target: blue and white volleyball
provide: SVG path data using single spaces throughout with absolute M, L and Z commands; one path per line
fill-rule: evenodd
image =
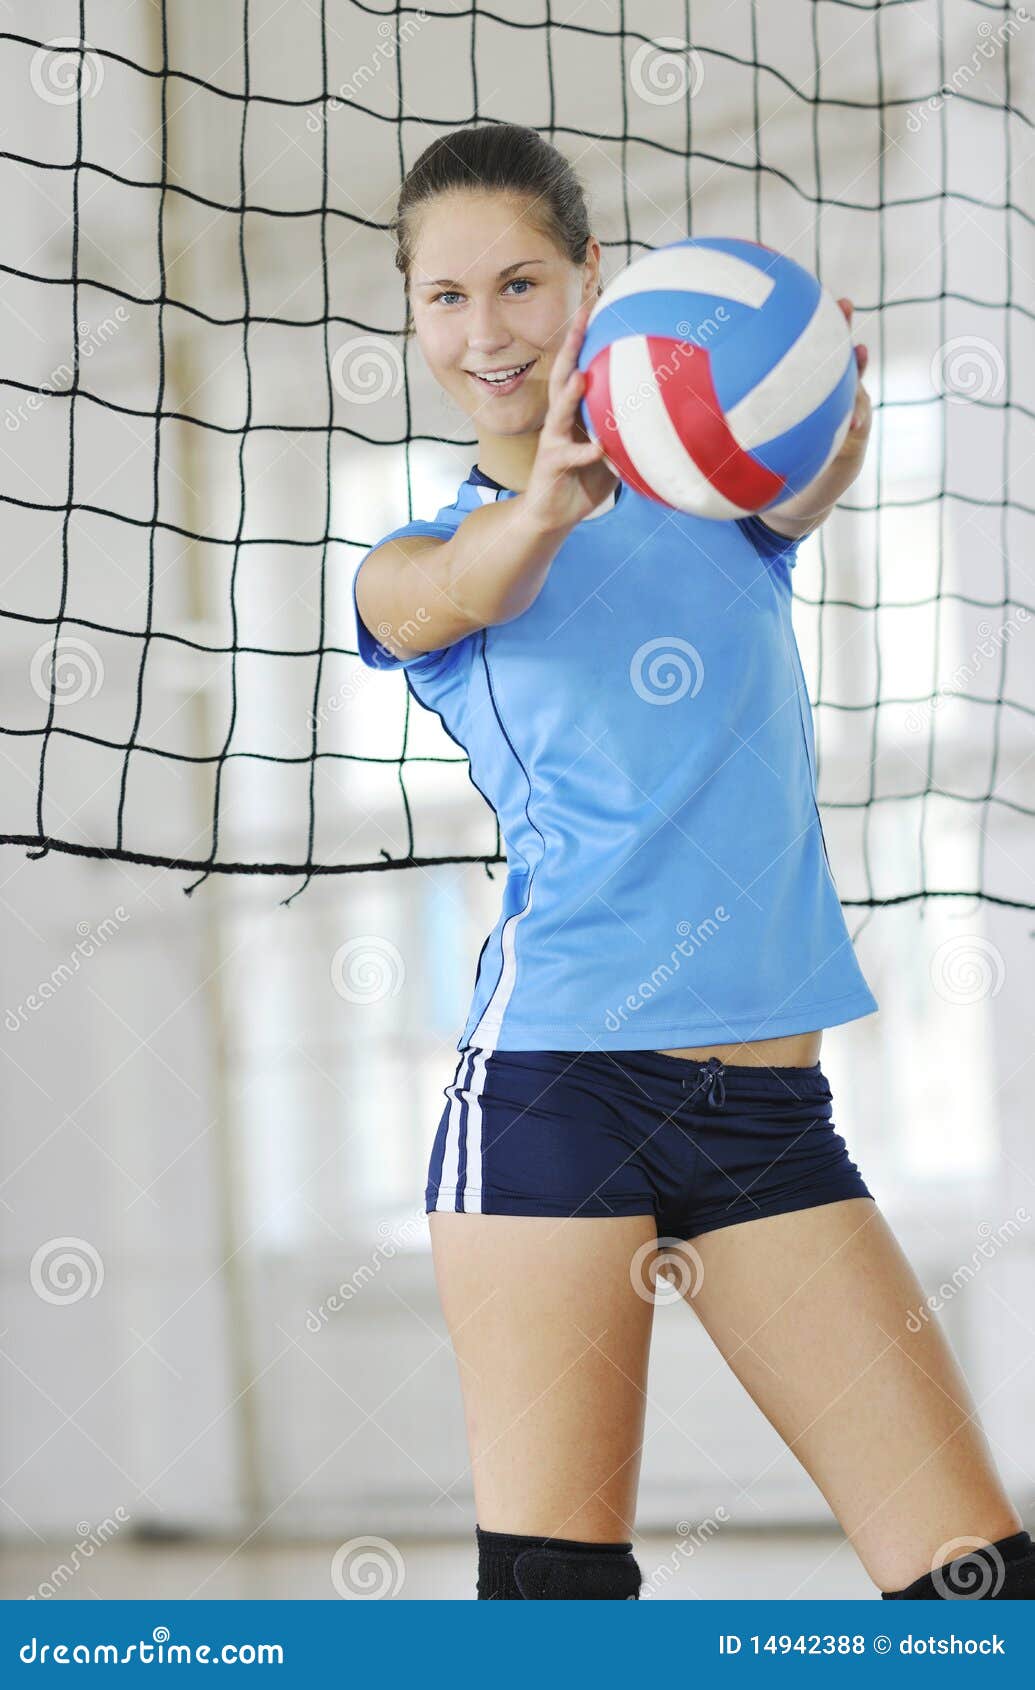
M 802 491 L 836 456 L 849 429 L 859 378 L 849 325 L 837 303 L 808 269 L 770 247 L 739 238 L 694 238 L 660 247 L 634 260 L 607 286 L 590 315 L 578 361 L 587 378 L 581 413 L 588 435 L 602 442 L 610 468 L 631 488 L 671 508 L 712 519 L 729 520 L 761 512 Z

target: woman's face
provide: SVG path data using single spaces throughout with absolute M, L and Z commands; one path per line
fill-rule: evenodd
M 420 211 L 409 285 L 416 339 L 432 374 L 474 423 L 478 434 L 518 435 L 541 428 L 547 411 L 549 370 L 581 301 L 597 296 L 600 243 L 591 237 L 584 266 L 576 266 L 527 218 L 528 197 L 471 190 L 437 196 Z M 498 379 L 516 368 L 523 374 Z M 484 379 L 495 372 L 497 382 Z

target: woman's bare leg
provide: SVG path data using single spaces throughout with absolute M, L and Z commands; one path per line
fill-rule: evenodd
M 459 1367 L 479 1526 L 486 1530 L 613 1543 L 631 1538 L 639 1474 L 653 1302 L 635 1291 L 630 1266 L 638 1248 L 657 1239 L 653 1216 L 547 1218 L 436 1211 L 428 1214 L 437 1287 Z
M 924 1300 L 925 1293 L 880 1210 L 871 1198 L 855 1198 L 721 1228 L 690 1240 L 704 1270 L 684 1275 L 692 1307 L 738 1378 L 820 1488 L 879 1590 L 895 1591 L 973 1546 L 947 1547 L 967 1535 L 994 1542 L 1023 1528 L 1002 1484 L 955 1356 Z

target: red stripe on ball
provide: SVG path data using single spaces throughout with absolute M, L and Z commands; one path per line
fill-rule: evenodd
M 743 510 L 758 509 L 776 499 L 786 485 L 782 477 L 769 470 L 740 446 L 729 428 L 716 393 L 707 350 L 687 342 L 648 336 L 647 341 L 651 364 L 667 412 L 680 439 L 698 469 L 721 495 Z
M 612 407 L 610 387 L 610 346 L 605 346 L 592 360 L 585 371 L 586 383 L 583 400 L 592 422 L 594 431 L 612 465 L 622 481 L 639 493 L 658 502 L 666 503 L 639 473 L 626 452 Z

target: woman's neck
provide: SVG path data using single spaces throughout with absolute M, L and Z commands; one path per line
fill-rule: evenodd
M 482 472 L 508 490 L 519 492 L 526 488 L 530 479 L 539 439 L 539 430 L 531 433 L 511 436 L 486 435 L 478 440 L 477 464 Z

